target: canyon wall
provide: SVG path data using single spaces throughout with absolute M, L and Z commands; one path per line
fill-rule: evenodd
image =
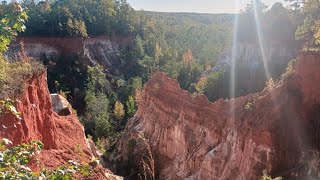
M 64 164 L 71 160 L 82 163 L 90 163 L 93 157 L 93 154 L 86 140 L 83 126 L 75 115 L 60 116 L 55 112 L 53 110 L 52 103 L 47 84 L 47 76 L 45 72 L 40 75 L 26 81 L 24 93 L 20 94 L 15 100 L 15 104 L 17 111 L 21 113 L 21 120 L 18 120 L 14 115 L 7 113 L 0 117 L 0 139 L 6 138 L 12 141 L 14 146 L 23 143 L 27 143 L 33 140 L 39 140 L 44 143 L 44 148 L 38 158 L 39 158 L 41 166 L 51 169 Z M 97 166 L 93 174 L 87 179 L 102 179 L 117 178 L 109 171 L 104 169 L 100 166 Z M 31 165 L 34 170 L 40 168 L 35 164 Z
M 110 158 L 111 163 L 118 162 L 117 172 L 132 178 L 137 174 L 143 175 L 143 168 L 141 168 L 141 153 L 144 146 L 139 137 L 143 134 L 147 138 L 155 160 L 155 172 L 158 179 L 177 179 L 254 180 L 260 179 L 264 170 L 274 176 L 281 176 L 287 179 L 296 179 L 319 178 L 319 169 L 320 111 L 320 92 L 317 84 L 320 80 L 320 54 L 312 53 L 301 53 L 295 66 L 284 76 L 283 80 L 274 86 L 266 89 L 259 93 L 228 100 L 218 100 L 213 103 L 209 102 L 204 95 L 193 95 L 186 91 L 180 89 L 177 82 L 163 73 L 155 73 L 144 89 L 144 95 L 139 105 L 139 109 L 136 115 L 129 121 L 124 134 L 118 144 L 114 154 Z
M 277 44 L 273 44 L 267 45 L 264 48 L 264 53 L 265 57 L 264 58 L 267 63 L 271 62 L 274 63 L 281 64 L 286 63 L 297 56 L 298 53 L 300 48 L 298 43 L 294 44 L 286 45 Z M 237 62 L 239 62 L 249 64 L 258 64 L 263 63 L 263 59 L 262 54 L 260 47 L 258 43 L 255 44 L 251 43 L 239 42 L 236 44 L 235 51 L 235 58 Z M 223 54 L 220 56 L 220 61 L 226 63 L 231 64 L 232 60 L 232 52 L 228 52 Z
M 208 71 L 203 72 L 203 76 L 205 77 L 213 73 L 225 72 L 220 77 L 220 79 L 216 86 L 215 90 L 211 90 L 209 94 L 206 94 L 211 102 L 220 98 L 230 98 L 230 92 L 225 90 L 230 88 L 230 76 L 233 62 L 234 63 L 235 87 L 234 97 L 244 96 L 248 94 L 255 93 L 262 91 L 265 85 L 265 82 L 271 78 L 276 81 L 277 81 L 282 73 L 284 73 L 287 66 L 290 61 L 296 58 L 299 50 L 298 43 L 286 45 L 275 44 L 271 45 L 266 45 L 264 51 L 264 59 L 261 54 L 262 54 L 258 44 L 240 42 L 236 44 L 233 55 L 230 51 L 221 54 L 217 65 Z
M 116 76 L 120 75 L 118 68 L 125 63 L 120 57 L 119 54 L 120 47 L 127 45 L 130 41 L 130 37 L 119 37 L 97 36 L 99 37 L 85 38 L 77 38 L 43 37 L 22 37 L 18 38 L 15 42 L 11 43 L 9 49 L 6 54 L 11 57 L 17 54 L 21 49 L 21 42 L 23 42 L 25 51 L 28 56 L 37 59 L 45 58 L 52 59 L 58 58 L 64 55 L 75 56 L 81 59 L 83 64 L 88 65 L 93 65 L 98 64 L 102 65 L 112 74 Z

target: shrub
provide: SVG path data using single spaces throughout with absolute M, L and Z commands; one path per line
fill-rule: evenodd
M 263 175 L 261 179 L 262 180 L 282 180 L 283 178 L 282 177 L 278 177 L 273 179 L 272 177 L 268 175 L 266 170 L 263 171 Z
M 12 114 L 19 120 L 21 120 L 20 114 L 22 113 L 18 112 L 13 104 L 13 101 L 10 99 L 6 99 L 8 100 L 1 100 L 0 103 L 0 116 L 3 115 L 3 114 L 8 112 Z
M 7 139 L 3 139 L 0 143 L 0 178 L 3 179 L 59 179 L 68 180 L 72 179 L 73 174 L 80 172 L 82 176 L 88 176 L 90 173 L 90 167 L 87 165 L 82 165 L 78 163 L 71 161 L 64 165 L 57 168 L 58 169 L 50 170 L 44 169 L 38 172 L 32 172 L 30 168 L 27 166 L 32 160 L 36 160 L 36 155 L 40 153 L 44 145 L 39 141 L 32 141 L 28 144 L 23 144 L 15 146 L 8 148 L 7 146 L 13 145 L 11 141 Z
M 4 57 L 0 56 L 0 90 L 1 94 L 0 95 L 0 99 L 12 98 L 23 92 L 26 80 L 30 79 L 36 75 L 42 74 L 45 70 L 45 69 L 43 65 L 36 61 L 23 61 L 23 59 L 17 60 L 5 60 Z

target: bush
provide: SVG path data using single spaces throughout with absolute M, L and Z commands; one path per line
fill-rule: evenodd
M 5 60 L 4 57 L 0 56 L 0 90 L 1 94 L 0 95 L 0 99 L 12 98 L 23 92 L 26 80 L 30 79 L 36 75 L 38 75 L 44 72 L 45 70 L 44 66 L 38 62 L 30 60 L 26 61 L 21 60 L 17 61 L 9 60 Z
M 268 175 L 266 170 L 263 171 L 263 177 L 262 175 L 261 180 L 283 180 L 283 178 L 282 177 L 272 178 L 272 177 Z
M 44 145 L 39 141 L 32 141 L 27 144 L 23 144 L 15 146 L 9 148 L 7 147 L 12 145 L 11 141 L 7 139 L 3 139 L 0 143 L 0 178 L 3 179 L 9 179 L 7 180 L 14 179 L 59 179 L 68 180 L 72 179 L 73 174 L 79 173 L 83 176 L 88 176 L 90 173 L 90 168 L 88 165 L 84 165 L 71 161 L 68 162 L 68 163 L 53 170 L 42 169 L 41 171 L 37 172 L 32 172 L 28 165 L 33 160 L 37 162 L 36 155 L 40 153 Z

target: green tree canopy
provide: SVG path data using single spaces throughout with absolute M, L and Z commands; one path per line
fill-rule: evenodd
M 0 17 L 1 15 L 0 22 L 0 52 L 6 50 L 10 42 L 17 36 L 19 32 L 23 32 L 25 29 L 24 23 L 28 18 L 27 14 L 18 3 L 12 3 L 8 4 L 4 3 L 0 6 Z

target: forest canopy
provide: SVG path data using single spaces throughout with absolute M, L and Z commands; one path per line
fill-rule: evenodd
M 134 23 L 136 17 L 135 12 L 125 0 L 46 0 L 42 1 L 32 0 L 23 0 L 21 4 L 23 8 L 27 11 L 29 17 L 30 17 L 26 24 L 27 31 L 23 35 L 30 36 L 71 36 L 82 37 L 102 35 L 107 35 L 118 34 L 127 35 L 135 30 Z M 8 3 L 3 1 L 0 9 L 5 9 Z

